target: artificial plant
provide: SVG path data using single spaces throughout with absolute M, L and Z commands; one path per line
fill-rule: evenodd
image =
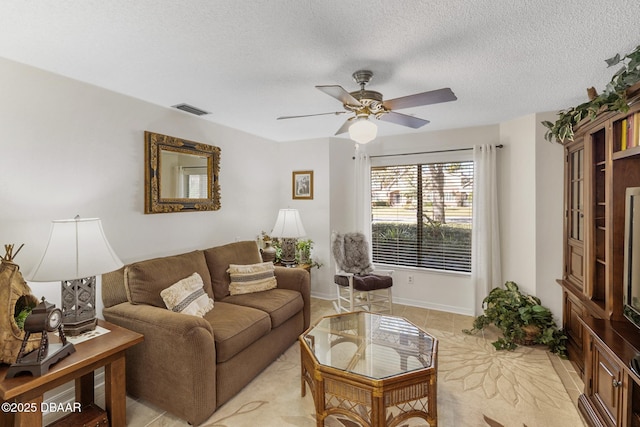
M 502 331 L 503 337 L 492 343 L 497 350 L 514 350 L 518 344 L 540 344 L 547 345 L 550 351 L 562 357 L 566 357 L 566 337 L 562 330 L 559 330 L 549 309 L 541 305 L 540 298 L 522 293 L 515 282 L 508 281 L 503 288 L 495 287 L 483 301 L 484 313 L 476 318 L 473 325 L 473 329 L 463 331 L 469 334 L 476 333 L 492 323 Z
M 311 250 L 313 247 L 314 242 L 310 239 L 301 239 L 296 242 L 296 254 L 295 259 L 297 264 L 308 264 L 312 267 L 320 268 L 323 264 L 316 260 L 311 257 Z M 277 238 L 271 239 L 271 245 L 276 249 L 276 254 L 275 263 L 281 262 L 282 256 L 282 248 L 280 240 Z
M 594 120 L 600 113 L 610 111 L 627 112 L 629 108 L 627 97 L 627 90 L 640 81 L 640 46 L 637 46 L 634 51 L 624 56 L 618 54 L 604 61 L 610 67 L 622 64 L 621 68 L 616 72 L 601 94 L 599 94 L 592 88 L 588 89 L 589 101 L 559 112 L 556 122 L 544 121 L 541 123 L 548 129 L 544 137 L 549 141 L 556 141 L 563 144 L 568 141 L 572 141 L 574 136 L 574 128 L 584 119 Z

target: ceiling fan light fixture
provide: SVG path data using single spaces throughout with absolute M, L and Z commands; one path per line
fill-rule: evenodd
M 377 126 L 372 122 L 368 120 L 368 117 L 358 117 L 355 121 L 349 128 L 349 135 L 352 140 L 360 144 L 365 144 L 375 139 L 377 135 Z

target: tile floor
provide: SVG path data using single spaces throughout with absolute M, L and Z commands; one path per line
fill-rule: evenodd
M 472 327 L 473 317 L 398 304 L 394 304 L 394 315 L 404 317 L 418 326 L 427 329 L 437 329 L 443 331 L 463 334 L 462 329 L 468 329 Z M 127 427 L 151 427 L 188 426 L 187 423 L 146 402 L 127 397 Z M 577 400 L 583 389 L 583 384 L 574 366 L 567 360 L 551 355 L 550 360 L 562 381 L 573 402 L 577 405 Z M 312 298 L 312 323 L 321 316 L 335 314 L 331 301 Z M 96 400 L 99 405 L 104 406 L 104 398 L 103 391 L 98 387 Z M 45 423 L 49 423 L 58 417 L 51 414 L 45 416 Z M 95 383 L 101 383 L 98 378 Z M 55 389 L 50 393 L 56 393 Z

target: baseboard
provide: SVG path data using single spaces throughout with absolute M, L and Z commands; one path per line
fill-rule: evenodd
M 421 302 L 410 299 L 406 299 L 394 297 L 392 302 L 399 304 L 420 308 L 428 309 L 463 315 L 470 316 L 475 316 L 472 310 L 462 307 L 437 304 L 426 302 Z M 331 301 L 336 299 L 336 294 L 328 294 L 312 292 L 311 297 Z
M 336 299 L 336 295 L 335 293 L 331 294 L 319 293 L 315 292 L 311 292 L 311 297 L 324 300 L 330 300 L 328 301 L 334 300 Z
M 580 394 L 578 401 L 578 407 L 581 414 L 587 421 L 590 426 L 597 427 L 605 427 L 610 424 L 606 424 L 601 418 L 597 411 L 595 411 L 589 399 L 585 394 Z
M 438 304 L 428 302 L 424 302 L 407 299 L 399 298 L 394 297 L 392 302 L 404 305 L 421 308 L 434 310 L 457 314 L 469 316 L 474 316 L 473 311 L 463 307 Z

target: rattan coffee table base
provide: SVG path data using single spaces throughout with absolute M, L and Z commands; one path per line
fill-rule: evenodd
M 437 389 L 436 364 L 426 368 L 380 379 L 376 379 L 320 364 L 316 360 L 303 335 L 300 339 L 301 351 L 301 392 L 304 397 L 306 393 L 306 385 L 310 387 L 316 411 L 317 426 L 323 426 L 326 418 L 333 415 L 343 416 L 363 426 L 384 427 L 395 427 L 412 418 L 422 418 L 432 427 L 437 426 Z M 434 345 L 434 355 L 436 350 Z

